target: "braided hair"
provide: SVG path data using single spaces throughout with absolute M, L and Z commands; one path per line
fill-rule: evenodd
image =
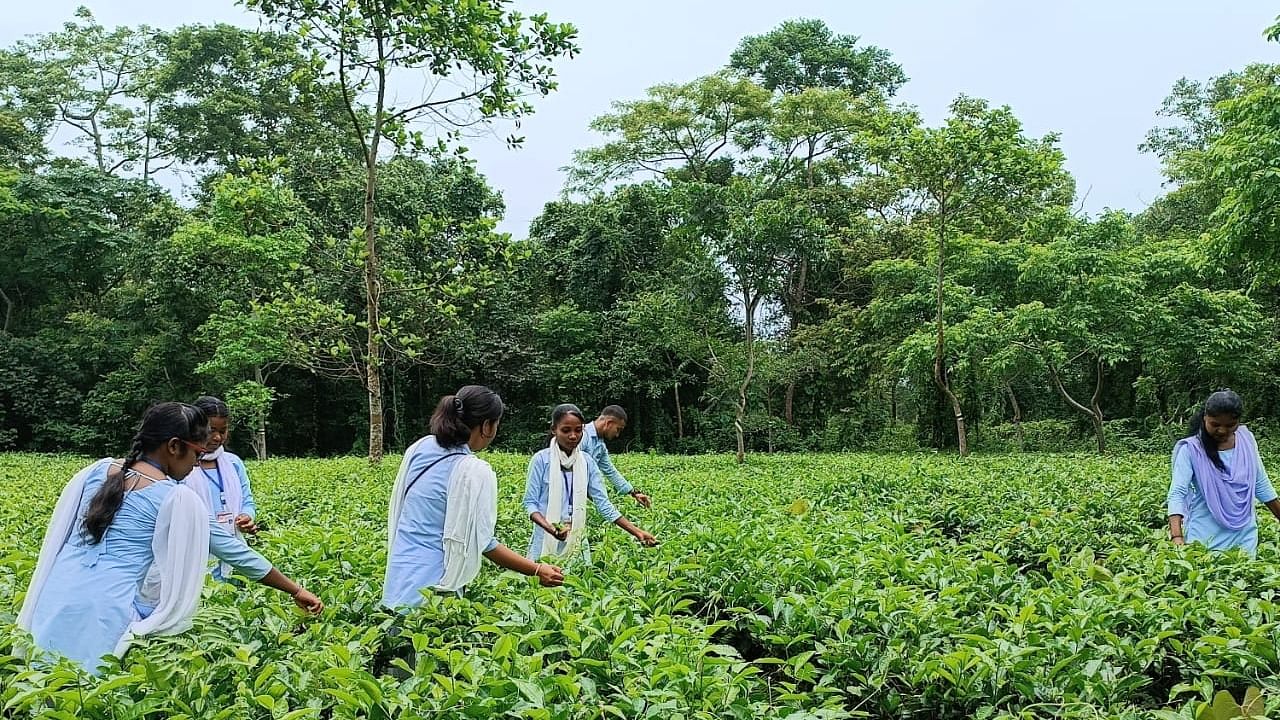
M 155 405 L 147 410 L 133 438 L 129 452 L 122 461 L 120 470 L 109 473 L 106 480 L 92 499 L 86 512 L 83 524 L 83 534 L 94 544 L 100 543 L 123 503 L 125 479 L 133 465 L 140 461 L 145 454 L 161 447 L 171 439 L 176 438 L 202 445 L 208 436 L 208 422 L 204 413 L 194 406 L 176 402 L 164 402 Z

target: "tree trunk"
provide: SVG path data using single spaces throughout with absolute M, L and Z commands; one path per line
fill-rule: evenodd
M 1096 380 L 1094 393 L 1088 407 L 1074 399 L 1066 389 L 1061 379 L 1058 369 L 1050 363 L 1047 364 L 1052 382 L 1065 401 L 1076 410 L 1088 416 L 1093 424 L 1099 453 L 1105 452 L 1106 448 L 1104 429 L 1104 419 L 1100 404 L 1100 395 L 1103 385 L 1103 376 L 1104 364 L 1099 358 L 1096 362 Z
M 1025 440 L 1024 431 L 1022 425 L 1022 414 L 1019 402 L 1009 383 L 1005 383 L 1004 387 L 1012 409 L 1013 415 L 1012 419 L 1015 426 L 1018 442 L 1019 451 L 1025 451 Z
M 898 416 L 897 389 L 897 379 L 890 380 L 890 390 L 889 397 L 890 411 L 889 426 L 891 430 L 896 427 Z
M 267 418 L 267 411 L 265 408 L 258 416 L 251 445 L 257 459 L 261 461 L 268 459 L 266 426 Z M 262 371 L 261 367 L 255 367 L 255 379 L 258 384 L 266 388 L 265 377 Z
M 944 311 L 945 307 L 944 290 L 946 237 L 946 210 L 945 203 L 940 203 L 940 221 L 937 269 L 937 287 L 936 291 L 937 311 L 936 320 L 937 336 L 935 345 L 934 374 L 935 382 L 951 404 L 955 419 L 959 452 L 962 457 L 969 455 L 965 417 L 960 400 L 951 388 L 945 364 L 945 326 Z
M 1106 452 L 1106 447 L 1104 419 L 1100 404 L 1100 396 L 1103 388 L 1104 366 L 1102 359 L 1098 359 L 1095 367 L 1096 377 L 1095 388 L 1090 405 L 1098 446 L 1098 452 L 1101 454 Z
M 748 298 L 744 292 L 744 307 L 746 312 L 745 323 L 745 344 L 747 365 L 743 380 L 739 389 L 739 397 L 735 417 L 735 430 L 737 446 L 737 461 L 740 465 L 745 462 L 745 434 L 744 423 L 748 397 L 748 390 L 754 374 L 754 313 L 759 300 L 758 296 Z
M 14 305 L 12 299 L 0 287 L 0 300 L 3 300 L 5 304 L 5 311 L 2 325 L 0 325 L 0 333 L 8 334 L 11 322 Z
M 682 408 L 679 390 L 679 382 L 677 381 L 673 387 L 673 397 L 675 405 L 677 424 L 677 436 L 678 440 L 682 440 L 684 436 L 683 418 L 682 413 Z
M 784 418 L 788 426 L 794 425 L 793 416 L 794 399 L 796 384 L 794 381 L 789 381 L 785 388 L 784 397 Z
M 380 464 L 384 451 L 383 399 L 381 362 L 382 356 L 382 345 L 380 317 L 381 280 L 377 238 L 376 203 L 378 154 L 385 113 L 386 76 L 382 38 L 377 36 L 377 98 L 370 141 L 365 153 L 364 239 L 365 244 L 364 280 L 366 296 L 367 345 L 366 372 L 369 417 L 368 460 L 371 465 Z

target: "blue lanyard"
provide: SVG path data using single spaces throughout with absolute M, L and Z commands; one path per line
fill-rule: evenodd
M 216 479 L 212 476 L 210 476 L 206 469 L 201 466 L 200 469 L 206 478 L 206 479 L 215 484 L 219 492 L 224 492 L 224 483 L 221 474 L 220 467 L 215 465 L 215 471 Z
M 227 507 L 227 502 L 224 484 L 220 469 L 215 463 L 215 471 L 216 479 L 208 473 L 206 469 L 201 466 L 199 469 L 208 481 L 217 487 L 218 493 L 218 504 L 225 511 Z

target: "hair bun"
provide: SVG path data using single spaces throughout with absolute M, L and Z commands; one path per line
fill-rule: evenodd
M 464 412 L 464 404 L 461 398 L 455 395 L 453 399 L 453 407 L 456 412 L 460 415 Z

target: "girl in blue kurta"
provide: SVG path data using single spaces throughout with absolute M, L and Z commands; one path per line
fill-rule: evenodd
M 523 504 L 534 526 L 526 557 L 536 560 L 546 554 L 569 557 L 581 550 L 585 562 L 590 562 L 589 546 L 586 541 L 586 504 L 589 499 L 606 520 L 624 529 L 644 545 L 651 546 L 657 543 L 656 537 L 632 523 L 619 512 L 608 499 L 598 467 L 592 458 L 579 450 L 586 422 L 584 414 L 573 404 L 561 404 L 554 409 L 552 419 L 552 437 L 548 447 L 536 453 L 530 461 Z M 551 535 L 552 542 L 545 541 Z
M 564 578 L 557 566 L 529 561 L 507 548 L 494 537 L 497 510 L 496 479 L 490 466 L 473 453 L 487 448 L 495 436 L 505 408 L 498 394 L 483 386 L 471 385 L 441 399 L 430 420 L 431 433 L 407 449 L 392 493 L 388 527 L 389 549 L 382 604 L 389 609 L 403 611 L 423 604 L 423 592 L 460 593 L 478 572 L 482 555 L 502 567 L 538 578 L 543 586 L 559 586 Z
M 209 421 L 210 431 L 204 454 L 184 481 L 207 500 L 214 520 L 239 540 L 244 534 L 257 534 L 256 515 L 257 509 L 246 468 L 241 458 L 225 449 L 225 444 L 229 438 L 230 407 L 217 397 L 201 396 L 193 404 L 204 412 Z M 234 564 L 222 561 L 211 570 L 215 579 L 227 580 L 234 568 Z
M 1251 556 L 1256 555 L 1258 535 L 1254 501 L 1262 501 L 1280 520 L 1280 502 L 1263 465 L 1254 436 L 1239 422 L 1243 412 L 1243 401 L 1234 391 L 1226 390 L 1211 394 L 1192 422 L 1192 435 L 1174 445 L 1172 480 L 1167 500 L 1171 540 L 1178 545 L 1195 541 L 1215 552 L 1239 548 Z
M 78 474 L 60 499 L 19 617 L 19 626 L 31 631 L 36 647 L 63 655 L 94 673 L 104 655 L 123 653 L 133 635 L 182 633 L 198 605 L 200 581 L 210 551 L 261 582 L 289 593 L 300 607 L 318 613 L 322 603 L 208 518 L 207 511 L 193 492 L 172 478 L 185 476 L 193 466 L 207 436 L 207 422 L 200 409 L 180 403 L 162 403 L 149 409 L 134 439 L 132 451 L 121 461 L 99 460 Z M 142 582 L 153 562 L 162 568 L 158 608 L 140 608 L 134 603 Z

